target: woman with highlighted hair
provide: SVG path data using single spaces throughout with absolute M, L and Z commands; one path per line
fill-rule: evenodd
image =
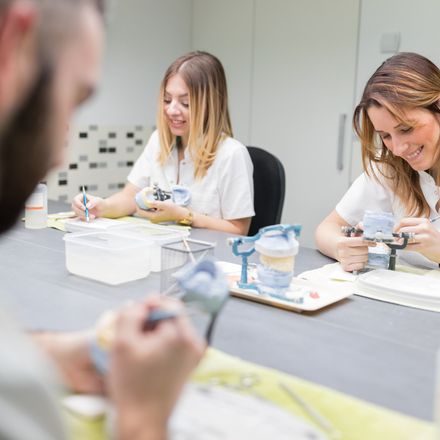
M 180 57 L 167 70 L 160 89 L 157 124 L 158 128 L 152 135 L 144 151 L 135 164 L 128 177 L 129 182 L 122 191 L 106 199 L 88 196 L 87 206 L 91 220 L 98 217 L 116 218 L 136 212 L 154 222 L 175 221 L 196 227 L 213 229 L 243 235 L 247 234 L 254 211 L 253 204 L 253 166 L 247 149 L 239 142 L 234 140 L 229 115 L 226 79 L 223 67 L 217 58 L 205 52 L 196 51 Z M 171 187 L 178 184 L 189 190 L 191 201 L 186 207 L 179 206 L 170 200 L 151 202 L 152 210 L 139 209 L 134 200 L 136 192 L 146 187 L 153 187 L 156 183 L 163 191 L 170 191 Z M 85 208 L 81 194 L 73 199 L 72 208 L 81 219 L 85 220 Z
M 354 111 L 353 125 L 361 143 L 364 172 L 353 184 L 332 213 L 319 226 L 315 235 L 317 247 L 323 253 L 340 261 L 344 269 L 350 271 L 364 268 L 368 259 L 368 246 L 374 245 L 359 237 L 342 237 L 341 226 L 356 226 L 362 221 L 365 211 L 390 212 L 394 215 L 396 233 L 415 232 L 415 238 L 411 239 L 406 249 L 398 252 L 400 264 L 426 269 L 439 269 L 440 257 L 440 221 L 434 222 L 435 217 L 439 216 L 440 197 L 440 70 L 431 61 L 416 53 L 399 53 L 384 62 L 376 71 L 366 85 L 361 101 Z

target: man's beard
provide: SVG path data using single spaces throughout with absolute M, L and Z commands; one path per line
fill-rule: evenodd
M 0 233 L 4 232 L 14 224 L 22 209 L 25 202 L 41 179 L 44 178 L 49 169 L 53 150 L 50 144 L 49 126 L 51 114 L 51 91 L 52 75 L 49 68 L 44 68 L 40 73 L 35 85 L 18 111 L 4 130 L 0 143 Z

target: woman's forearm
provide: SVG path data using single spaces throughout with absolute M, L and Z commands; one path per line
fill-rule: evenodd
M 247 235 L 248 233 L 251 221 L 251 217 L 241 219 L 231 220 L 220 219 L 193 212 L 193 222 L 192 226 L 200 228 L 210 229 L 233 234 L 240 235 Z
M 315 233 L 315 242 L 318 249 L 321 253 L 339 261 L 338 244 L 339 239 L 342 237 L 341 230 L 341 226 L 351 226 L 335 211 L 333 211 L 318 227 Z
M 128 215 L 132 215 L 136 210 L 136 205 L 134 199 L 136 192 L 133 185 L 130 183 L 128 183 L 123 190 L 109 197 L 104 200 L 105 203 L 103 211 L 103 217 L 110 218 L 117 218 Z

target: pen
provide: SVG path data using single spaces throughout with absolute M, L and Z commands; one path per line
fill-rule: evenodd
M 432 223 L 439 219 L 440 217 L 440 216 L 435 217 L 428 220 Z
M 87 221 L 88 223 L 89 221 L 89 212 L 87 206 L 87 199 L 85 191 L 85 187 L 83 185 L 83 194 L 84 206 L 86 207 L 85 212 L 86 217 Z

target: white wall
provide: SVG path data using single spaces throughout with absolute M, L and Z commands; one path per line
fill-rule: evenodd
M 121 0 L 116 3 L 115 19 L 108 28 L 108 50 L 105 59 L 102 86 L 96 98 L 79 113 L 76 122 L 80 124 L 127 124 L 154 125 L 156 121 L 157 97 L 160 82 L 168 65 L 179 56 L 193 49 L 206 50 L 218 56 L 224 65 L 228 81 L 231 113 L 235 137 L 245 144 L 259 146 L 278 156 L 285 166 L 287 177 L 287 189 L 283 222 L 303 222 L 304 228 L 303 245 L 313 246 L 313 231 L 324 216 L 331 211 L 352 180 L 361 172 L 359 149 L 354 146 L 351 127 L 353 104 L 358 101 L 366 81 L 374 71 L 391 54 L 381 54 L 379 46 L 381 32 L 399 31 L 401 35 L 400 51 L 420 52 L 440 66 L 440 28 L 437 23 L 440 7 L 438 0 L 315 0 L 306 2 L 301 0 Z M 343 171 L 335 171 L 339 113 L 346 113 L 344 167 Z M 350 173 L 350 155 L 353 159 Z
M 276 155 L 284 165 L 286 173 L 286 195 L 282 222 L 303 224 L 301 244 L 314 248 L 314 231 L 322 219 L 329 214 L 348 187 L 351 132 L 349 121 L 353 106 L 355 79 L 359 0 L 314 0 L 310 2 L 299 0 L 248 0 L 234 1 L 194 0 L 192 49 L 207 50 L 220 58 L 226 70 L 230 99 L 230 106 L 235 137 L 246 145 L 258 146 Z M 339 113 L 347 113 L 345 132 L 344 170 L 336 170 Z
M 356 102 L 359 102 L 366 83 L 370 77 L 383 61 L 393 55 L 392 53 L 380 53 L 380 40 L 382 32 L 400 32 L 400 43 L 399 52 L 415 52 L 425 56 L 440 67 L 440 28 L 438 21 L 440 14 L 440 2 L 436 0 L 420 0 L 416 2 L 412 0 L 362 0 L 360 30 L 358 64 L 356 83 Z M 353 164 L 353 178 L 358 176 L 362 171 L 359 143 L 353 143 L 353 155 L 356 159 Z
M 191 0 L 120 0 L 115 3 L 114 17 L 107 29 L 107 48 L 103 68 L 102 82 L 96 96 L 79 111 L 75 120 L 75 124 L 104 124 L 155 125 L 156 121 L 158 93 L 161 81 L 168 66 L 180 56 L 190 51 L 191 30 Z
M 218 57 L 223 64 L 226 74 L 228 86 L 228 93 L 234 137 L 246 145 L 250 145 L 251 134 L 250 128 L 252 109 L 252 89 L 255 4 L 254 0 L 193 0 L 192 43 L 192 50 L 205 50 Z

